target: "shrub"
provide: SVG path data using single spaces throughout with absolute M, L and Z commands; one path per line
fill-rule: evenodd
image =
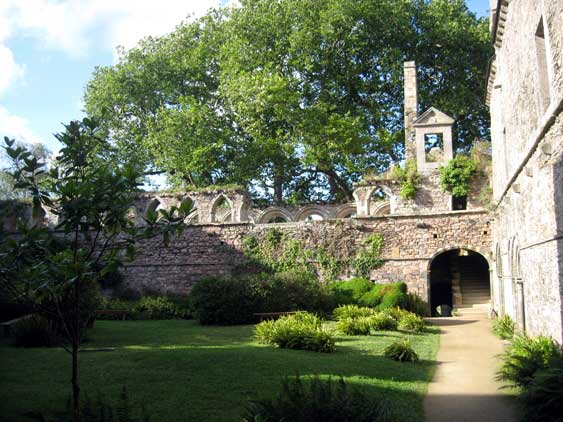
M 254 318 L 253 313 L 291 311 L 301 310 L 321 313 L 330 311 L 333 307 L 332 292 L 327 286 L 320 283 L 315 276 L 307 272 L 288 271 L 283 273 L 271 274 L 262 273 L 244 277 L 226 278 L 212 278 L 204 280 L 195 285 L 189 297 L 190 305 L 193 316 L 203 324 L 239 324 L 252 322 Z
M 181 319 L 192 319 L 191 307 L 191 303 L 186 295 L 168 295 L 167 298 L 170 302 L 174 304 L 174 318 Z
M 133 309 L 136 314 L 140 314 L 140 317 L 136 317 L 136 319 L 151 319 L 155 320 L 168 319 L 172 319 L 176 317 L 176 306 L 168 297 L 160 296 L 154 297 L 148 296 L 140 299 L 135 305 Z
M 280 421 L 303 422 L 375 422 L 387 420 L 387 411 L 389 407 L 386 403 L 367 396 L 362 391 L 355 389 L 350 391 L 342 378 L 335 384 L 329 377 L 328 381 L 322 381 L 317 377 L 312 378 L 309 383 L 302 383 L 299 376 L 292 380 L 285 379 L 278 397 L 272 400 L 251 401 L 247 405 L 242 418 L 243 422 L 276 422 Z
M 506 382 L 506 386 L 523 387 L 529 386 L 532 382 L 533 378 L 537 371 L 548 368 L 550 362 L 556 359 L 560 359 L 562 355 L 561 350 L 555 341 L 549 337 L 541 336 L 533 338 L 523 335 L 519 336 L 515 336 L 510 344 L 501 356 L 502 363 L 497 373 L 497 379 Z
M 129 312 L 125 315 L 125 319 L 144 320 L 169 319 L 186 319 L 191 317 L 191 313 L 189 307 L 189 302 L 185 296 L 147 296 L 135 301 L 126 301 L 114 298 L 104 298 L 99 305 L 99 310 L 124 310 Z M 124 318 L 122 314 L 117 315 L 110 313 L 97 314 L 97 319 L 104 320 L 120 320 Z
M 397 307 L 393 308 L 388 308 L 381 311 L 380 312 L 385 315 L 389 316 L 399 322 L 408 311 Z
M 453 196 L 462 197 L 469 194 L 471 182 L 474 175 L 476 174 L 477 166 L 476 162 L 470 157 L 465 155 L 457 155 L 454 159 L 450 160 L 447 165 L 439 168 L 441 187 L 444 192 L 450 192 Z
M 345 318 L 338 321 L 337 327 L 340 332 L 346 335 L 369 335 L 373 324 L 372 317 L 366 316 L 360 316 L 362 317 L 350 318 Z
M 359 307 L 356 305 L 342 305 L 334 310 L 333 313 L 334 317 L 338 320 L 349 318 L 368 317 L 374 315 L 375 311 L 373 309 L 365 307 Z
M 408 338 L 404 338 L 391 343 L 384 351 L 384 355 L 387 357 L 397 361 L 404 362 L 408 361 L 413 363 L 417 362 L 419 358 L 417 354 L 411 346 L 410 340 Z
M 404 308 L 407 302 L 407 297 L 406 293 L 398 289 L 394 289 L 385 293 L 382 298 L 380 305 L 377 308 L 381 310 L 389 308 L 397 307 Z
M 301 310 L 313 312 L 329 312 L 334 306 L 332 293 L 326 284 L 320 283 L 315 275 L 306 271 L 286 271 L 271 275 L 269 274 L 262 274 L 250 278 L 257 279 L 261 290 L 260 296 L 261 300 L 260 307 L 256 312 L 272 312 Z
M 412 200 L 416 197 L 416 193 L 418 189 L 419 177 L 415 160 L 408 160 L 405 164 L 404 168 L 397 166 L 393 167 L 392 172 L 393 177 L 399 181 L 401 185 L 400 194 L 403 199 L 408 199 Z
M 118 299 L 125 301 L 134 301 L 139 300 L 142 296 L 141 292 L 130 287 L 124 286 L 123 284 L 119 284 L 113 291 L 113 295 Z
M 354 304 L 359 304 L 361 297 L 373 288 L 374 284 L 365 278 L 353 278 L 349 280 L 330 283 L 330 287 L 334 293 L 334 299 L 337 305 Z
M 493 331 L 495 335 L 502 339 L 512 339 L 514 335 L 515 324 L 513 320 L 507 315 L 503 316 L 503 317 L 495 319 L 493 323 Z
M 396 320 L 389 316 L 382 313 L 378 313 L 371 317 L 372 329 L 380 331 L 389 331 L 396 330 L 398 325 Z
M 331 333 L 322 328 L 322 321 L 315 315 L 304 312 L 300 312 L 293 315 L 285 316 L 273 321 L 266 321 L 262 322 L 255 327 L 255 338 L 262 343 L 275 345 L 281 348 L 308 350 L 329 353 L 334 351 L 335 347 L 335 342 Z
M 254 318 L 253 313 L 259 312 L 260 298 L 260 287 L 256 281 L 251 279 L 215 277 L 204 279 L 195 285 L 190 294 L 190 300 L 194 316 L 202 324 L 226 324 L 224 325 L 251 323 Z
M 404 330 L 417 332 L 421 332 L 425 330 L 425 321 L 419 316 L 413 313 L 405 311 L 400 314 L 398 323 L 398 327 L 400 330 Z
M 427 303 L 422 300 L 417 294 L 407 293 L 406 304 L 405 309 L 411 312 L 420 316 L 429 316 L 428 307 Z
M 563 361 L 560 359 L 557 363 L 547 369 L 539 370 L 535 375 L 528 388 L 522 396 L 525 405 L 524 420 L 531 422 L 542 422 L 544 421 L 563 422 Z
M 378 284 L 372 285 L 372 289 L 364 294 L 359 301 L 361 305 L 376 308 L 381 310 L 394 307 L 404 307 L 407 303 L 407 293 L 406 295 L 407 288 L 405 283 L 392 283 L 388 284 Z
M 21 347 L 52 347 L 60 344 L 61 340 L 54 326 L 54 324 L 44 317 L 39 315 L 31 315 L 33 316 L 20 320 L 15 324 L 13 333 L 16 346 Z

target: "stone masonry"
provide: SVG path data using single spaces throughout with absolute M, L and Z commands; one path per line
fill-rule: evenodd
M 483 211 L 460 211 L 453 212 L 413 215 L 398 215 L 278 224 L 231 223 L 218 225 L 190 225 L 183 236 L 166 248 L 159 240 L 154 239 L 145 243 L 137 259 L 126 266 L 124 274 L 129 285 L 137 289 L 147 288 L 179 293 L 185 293 L 204 276 L 228 275 L 240 264 L 244 263 L 243 240 L 247 235 L 263 233 L 273 227 L 286 233 L 310 247 L 331 244 L 338 248 L 347 248 L 352 252 L 360 247 L 362 240 L 372 233 L 379 233 L 385 238 L 385 245 L 381 256 L 385 261 L 383 266 L 372 272 L 370 278 L 377 282 L 406 281 L 410 289 L 427 301 L 428 289 L 429 265 L 433 258 L 441 252 L 453 249 L 466 248 L 480 253 L 490 261 L 491 244 L 490 240 L 491 222 L 488 213 Z
M 495 251 L 492 281 L 494 307 L 500 315 L 507 314 L 517 321 L 520 328 L 533 335 L 548 334 L 561 343 L 563 338 L 563 76 L 563 2 L 556 0 L 531 1 L 527 0 L 491 0 L 491 25 L 495 46 L 495 55 L 490 68 L 487 98 L 490 106 L 493 153 L 493 185 L 496 208 L 493 234 Z

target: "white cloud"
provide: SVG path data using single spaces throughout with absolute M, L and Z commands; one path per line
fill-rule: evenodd
M 23 79 L 24 71 L 24 66 L 18 64 L 14 59 L 12 51 L 7 47 L 0 43 L 0 96 L 17 82 Z
M 24 142 L 33 144 L 37 143 L 41 143 L 41 139 L 29 126 L 30 122 L 26 118 L 12 114 L 4 107 L 0 105 L 0 136 L 1 140 L 5 136 Z
M 7 22 L 5 29 L 0 29 L 0 41 L 15 33 L 17 29 L 19 35 L 29 36 L 51 48 L 64 51 L 75 56 L 86 55 L 91 48 L 100 48 L 112 50 L 118 45 L 130 48 L 143 37 L 149 35 L 161 35 L 173 30 L 176 25 L 189 16 L 202 16 L 210 7 L 220 7 L 221 0 L 68 0 L 64 1 L 52 0 L 2 0 L 4 6 L 0 6 L 0 23 Z
M 219 7 L 224 4 L 237 4 L 238 1 L 204 0 L 0 0 L 0 86 L 0 96 L 18 80 L 22 78 L 24 67 L 15 61 L 13 52 L 9 48 L 9 39 L 15 36 L 28 38 L 48 49 L 62 51 L 74 57 L 82 57 L 87 55 L 93 50 L 114 51 L 118 45 L 131 49 L 142 37 L 163 35 L 171 31 L 182 21 L 189 17 L 203 16 L 210 8 Z

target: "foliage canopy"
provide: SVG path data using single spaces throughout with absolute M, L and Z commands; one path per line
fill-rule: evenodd
M 156 171 L 165 171 L 171 182 L 179 186 L 233 183 L 248 186 L 255 196 L 277 201 L 351 198 L 351 184 L 369 169 L 379 173 L 403 158 L 402 87 L 403 60 L 416 60 L 419 66 L 419 91 L 422 110 L 432 105 L 446 111 L 457 120 L 456 131 L 460 149 L 467 149 L 475 137 L 488 138 L 488 113 L 483 102 L 485 88 L 483 74 L 491 49 L 486 21 L 469 12 L 463 0 L 427 0 L 380 2 L 349 0 L 244 0 L 238 8 L 216 10 L 199 19 L 182 23 L 172 34 L 159 38 L 147 38 L 129 51 L 120 51 L 119 62 L 114 66 L 97 68 L 86 89 L 85 104 L 89 115 L 100 119 L 124 156 L 136 155 Z

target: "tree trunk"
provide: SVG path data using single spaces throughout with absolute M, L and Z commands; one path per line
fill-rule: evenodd
M 73 340 L 72 349 L 72 378 L 73 400 L 73 420 L 76 422 L 80 422 L 80 388 L 78 382 L 78 346 L 77 342 Z
M 80 422 L 80 388 L 78 382 L 78 352 L 81 339 L 80 302 L 80 280 L 77 280 L 74 285 L 74 302 L 72 319 L 73 319 L 71 340 L 72 344 L 72 378 L 73 404 L 73 418 L 75 422 Z
M 349 186 L 347 182 L 336 173 L 333 169 L 327 168 L 318 167 L 318 170 L 323 173 L 327 176 L 331 192 L 335 197 L 338 192 L 342 192 L 345 196 L 346 200 L 350 201 L 353 200 L 353 193 Z
M 337 198 L 337 193 L 338 195 L 339 188 L 333 175 L 329 174 L 327 174 L 327 177 L 329 185 L 331 195 L 333 198 Z
M 276 167 L 274 178 L 274 195 L 273 199 L 275 204 L 277 205 L 281 205 L 283 201 L 283 179 L 281 175 L 277 170 L 277 168 Z

